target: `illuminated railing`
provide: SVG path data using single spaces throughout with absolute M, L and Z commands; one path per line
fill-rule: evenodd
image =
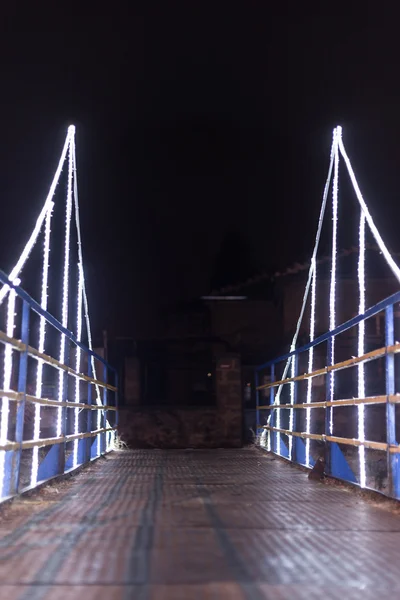
M 359 315 L 298 349 L 258 367 L 255 376 L 258 433 L 264 448 L 291 461 L 311 468 L 319 457 L 324 457 L 326 474 L 367 488 L 375 489 L 391 497 L 400 499 L 400 447 L 396 438 L 396 405 L 400 403 L 400 394 L 396 394 L 396 355 L 400 354 L 400 343 L 395 342 L 394 306 L 400 302 L 400 291 Z M 379 314 L 384 314 L 385 326 L 385 341 L 383 346 L 368 352 L 331 364 L 333 340 L 340 336 Z M 336 409 L 355 406 L 366 407 L 384 405 L 385 414 L 380 427 L 375 428 L 379 440 L 365 439 L 365 431 L 373 431 L 367 412 L 358 410 L 354 418 L 354 430 L 357 423 L 358 435 L 353 437 L 335 435 L 335 421 Z M 356 368 L 358 377 L 361 364 L 364 372 L 375 361 L 384 361 L 379 377 L 376 371 L 372 380 L 365 378 L 365 396 L 331 399 L 332 391 L 331 378 L 335 376 L 337 386 L 339 373 Z M 375 464 L 373 458 L 366 457 L 365 450 L 372 450 L 384 455 L 380 467 L 386 469 L 385 477 L 387 484 L 385 488 L 375 486 L 367 476 L 368 463 Z M 307 367 L 309 351 L 323 348 L 327 366 L 301 374 L 299 365 Z M 316 378 L 324 378 L 324 400 L 313 398 L 311 381 Z M 311 431 L 312 414 L 318 409 L 324 411 L 323 431 Z M 290 359 L 292 367 L 289 378 L 282 369 L 284 377 L 278 379 L 277 372 Z M 368 386 L 374 384 L 374 389 L 381 388 L 381 393 L 368 396 Z M 346 455 L 346 448 L 358 448 L 357 456 Z M 310 448 L 311 442 L 317 442 L 320 447 Z M 261 399 L 261 395 L 270 396 L 266 402 Z M 306 414 L 306 419 L 299 418 L 301 413 Z M 308 387 L 302 390 L 299 386 L 304 384 Z M 283 393 L 275 394 L 276 387 Z M 355 377 L 353 390 L 357 388 Z
M 17 285 L 11 283 L 6 275 L 0 271 L 0 282 L 11 287 L 5 308 L 11 327 L 5 327 L 8 332 L 0 331 L 0 345 L 3 349 L 0 358 L 0 368 L 4 373 L 0 394 L 0 501 L 8 498 L 51 478 L 68 472 L 112 449 L 114 444 L 118 415 L 118 385 L 117 372 L 100 356 L 88 348 L 72 333 Z M 57 395 L 59 378 L 63 381 L 62 397 L 58 400 L 29 394 L 29 384 L 34 386 L 39 363 L 50 379 L 55 372 Z M 65 340 L 65 360 L 61 361 L 36 349 L 35 344 L 40 345 L 40 322 L 44 319 L 48 328 L 47 339 L 55 338 L 54 347 L 58 349 L 60 336 Z M 42 408 L 50 413 L 46 430 L 53 435 L 41 436 L 40 416 L 34 408 L 34 434 L 29 435 L 29 410 L 32 406 Z M 102 374 L 96 378 L 92 375 L 94 363 L 101 367 Z M 80 372 L 85 356 L 87 365 L 85 373 Z M 75 351 L 74 368 L 70 367 L 72 351 Z

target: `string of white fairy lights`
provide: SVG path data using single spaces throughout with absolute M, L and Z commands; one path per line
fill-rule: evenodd
M 69 288 L 71 224 L 73 205 L 73 198 L 78 247 L 78 284 L 76 325 L 77 329 L 77 339 L 81 342 L 84 311 L 89 350 L 93 350 L 90 320 L 83 265 L 82 246 L 79 213 L 75 140 L 75 126 L 69 126 L 60 160 L 47 197 L 31 235 L 18 261 L 10 273 L 9 278 L 16 286 L 20 283 L 19 275 L 24 267 L 45 223 L 43 253 L 41 297 L 41 307 L 47 311 L 51 222 L 54 204 L 53 198 L 68 151 L 68 176 L 65 224 L 62 305 L 62 325 L 68 329 Z M 5 284 L 0 291 L 0 304 L 9 292 L 7 311 L 7 335 L 13 336 L 15 325 L 15 312 L 16 292 Z M 0 445 L 6 444 L 9 418 L 9 398 L 3 397 L 0 419 Z M 10 390 L 12 369 L 12 347 L 6 344 L 4 358 L 4 391 Z M 36 376 L 36 397 L 42 397 L 43 370 L 44 362 L 38 358 Z M 36 402 L 34 411 L 33 440 L 40 440 L 40 420 L 41 406 Z M 39 455 L 37 446 L 33 450 L 31 474 L 31 485 L 36 485 L 38 476 Z M 46 337 L 46 319 L 40 316 L 38 351 L 44 353 Z M 64 400 L 65 371 L 59 370 L 58 400 Z M 0 450 L 0 487 L 4 488 L 5 464 L 5 452 Z M 66 336 L 61 333 L 60 350 L 60 361 L 64 363 L 66 358 Z M 62 408 L 58 407 L 57 412 L 56 435 L 60 436 L 62 432 Z M 74 411 L 74 433 L 79 433 L 79 410 L 77 407 Z M 81 351 L 77 346 L 75 360 L 75 370 L 80 373 Z M 74 440 L 73 467 L 78 465 L 78 440 Z M 80 398 L 79 378 L 75 380 L 75 402 L 79 402 Z M 95 401 L 98 406 L 102 404 L 99 385 L 95 384 L 96 393 Z M 93 378 L 97 379 L 95 359 L 91 354 L 91 363 Z M 100 428 L 103 411 L 97 410 L 97 428 Z M 115 436 L 109 435 L 107 443 L 107 450 L 112 444 Z M 100 435 L 97 435 L 97 449 L 100 454 Z M 106 427 L 110 427 L 107 420 Z
M 310 332 L 309 337 L 311 343 L 315 339 L 315 319 L 316 297 L 316 279 L 317 273 L 316 268 L 316 259 L 314 256 L 311 261 L 314 263 L 312 277 L 311 296 L 310 319 Z M 308 435 L 311 431 L 311 408 L 306 408 L 306 432 Z M 312 346 L 309 350 L 308 363 L 308 372 L 312 372 L 314 361 L 314 349 Z M 312 397 L 312 380 L 310 377 L 307 381 L 307 404 L 311 403 Z M 305 462 L 308 467 L 310 464 L 310 438 L 306 437 L 306 455 Z
M 37 220 L 34 229 L 17 262 L 9 274 L 9 280 L 18 286 L 20 282 L 19 276 L 38 238 L 45 221 L 45 235 L 42 277 L 41 307 L 47 308 L 47 297 L 50 239 L 51 216 L 54 205 L 53 199 L 69 146 L 72 132 L 70 127 L 67 135 L 59 162 L 45 202 Z M 6 284 L 0 289 L 0 305 L 10 291 L 8 302 L 7 315 L 7 334 L 12 338 L 15 327 L 15 307 L 16 293 Z M 7 439 L 9 416 L 9 399 L 3 396 L 0 421 L 0 445 L 6 444 Z M 6 345 L 4 356 L 4 380 L 3 384 L 5 392 L 10 390 L 12 369 L 12 349 L 11 345 Z M 40 405 L 35 405 L 33 437 L 37 439 L 40 434 Z M 37 483 L 38 456 L 38 448 L 33 449 L 32 463 L 31 482 Z M 44 351 L 45 335 L 45 320 L 41 317 L 39 328 L 39 342 L 38 347 L 39 351 Z M 36 391 L 41 393 L 43 362 L 38 359 L 36 383 Z M 0 450 L 0 484 L 2 492 L 4 487 L 5 452 Z
M 46 216 L 45 223 L 44 249 L 43 254 L 42 282 L 41 299 L 41 307 L 47 311 L 48 295 L 48 284 L 49 264 L 50 244 L 51 222 L 54 203 L 51 202 Z M 34 447 L 32 456 L 31 483 L 32 486 L 36 485 L 37 481 L 39 451 L 39 447 Z M 41 405 L 36 403 L 34 409 L 34 423 L 33 440 L 38 440 L 40 436 Z M 36 384 L 36 390 L 35 395 L 40 398 L 42 397 L 43 361 L 39 358 L 37 363 Z M 46 322 L 45 318 L 41 315 L 39 329 L 39 340 L 38 349 L 40 353 L 43 353 L 45 348 L 45 336 Z
M 42 228 L 43 223 L 47 215 L 49 209 L 52 204 L 55 191 L 58 184 L 69 146 L 71 137 L 73 134 L 72 128 L 70 127 L 66 138 L 61 156 L 47 197 L 43 207 L 40 213 L 32 233 L 19 258 L 16 264 L 9 274 L 8 279 L 12 282 L 19 277 L 20 273 L 28 258 L 36 242 Z M 10 288 L 6 283 L 0 290 L 0 304 L 1 304 Z
M 337 141 L 334 133 L 331 150 L 330 161 L 327 178 L 325 183 L 317 230 L 307 281 L 303 297 L 302 305 L 290 349 L 291 353 L 295 350 L 301 325 L 304 315 L 308 299 L 310 288 L 314 285 L 314 302 L 312 303 L 311 316 L 312 325 L 310 328 L 310 336 L 312 330 L 312 342 L 314 338 L 315 306 L 316 266 L 316 260 L 322 229 L 332 175 L 334 160 L 334 154 Z M 291 356 L 287 361 L 283 371 L 282 380 L 286 379 L 291 362 Z M 278 388 L 274 404 L 279 406 L 281 393 L 283 387 L 282 383 Z M 281 435 L 277 431 L 277 453 L 281 454 Z M 312 368 L 313 360 L 313 349 L 310 349 L 309 356 L 309 367 Z M 277 417 L 276 427 L 280 429 L 280 409 L 277 409 Z M 309 433 L 311 416 L 309 413 L 306 422 L 307 430 Z M 269 430 L 268 441 L 268 445 L 271 446 L 270 434 Z M 309 443 L 308 445 L 308 453 L 309 451 Z
M 336 328 L 336 280 L 337 258 L 337 240 L 338 218 L 338 192 L 339 170 L 339 166 L 338 131 L 337 127 L 334 132 L 334 172 L 333 183 L 332 206 L 332 243 L 331 276 L 330 285 L 329 308 L 329 330 L 332 331 Z M 329 362 L 333 366 L 335 358 L 335 337 L 331 337 Z M 330 401 L 334 401 L 335 379 L 335 375 L 333 371 L 330 375 Z M 333 432 L 333 408 L 329 407 L 329 432 L 331 436 Z
M 83 303 L 88 341 L 88 346 L 89 350 L 93 351 L 93 347 L 89 311 L 88 299 L 86 291 L 86 285 L 83 266 L 83 259 L 82 242 L 80 222 L 79 199 L 78 192 L 76 155 L 75 140 L 73 136 L 71 143 L 72 147 L 73 166 L 74 172 L 74 191 L 75 213 L 75 219 L 77 235 L 78 253 L 79 268 L 82 279 L 82 289 Z M 95 398 L 97 406 L 102 404 L 100 388 L 96 383 L 95 388 L 96 395 Z M 115 439 L 115 432 L 109 432 L 107 439 L 107 450 L 111 447 Z M 93 377 L 97 380 L 96 364 L 93 355 L 91 355 L 91 366 Z M 101 428 L 101 418 L 104 413 L 98 409 L 97 414 L 97 429 Z M 100 454 L 100 433 L 97 437 L 97 453 Z M 110 428 L 108 420 L 105 427 Z M 75 421 L 76 424 L 76 416 Z
M 77 313 L 77 339 L 80 343 L 82 335 L 82 325 L 83 321 L 82 316 L 83 283 L 83 270 L 79 263 L 78 284 Z M 80 411 L 78 407 L 74 409 L 74 434 L 79 434 L 79 415 Z M 73 467 L 76 467 L 78 463 L 78 451 L 79 439 L 74 439 L 73 460 Z M 81 358 L 81 349 L 78 345 L 76 348 L 75 367 L 76 372 L 80 372 Z M 79 404 L 80 398 L 80 378 L 75 378 L 75 402 Z
M 70 141 L 68 156 L 68 179 L 65 224 L 64 261 L 62 295 L 62 313 L 61 324 L 68 329 L 69 290 L 70 249 L 71 226 L 72 206 L 72 187 L 73 167 L 72 150 Z M 64 370 L 59 370 L 59 379 L 58 398 L 60 402 L 63 401 L 65 392 L 64 387 L 64 383 L 66 375 Z M 65 364 L 66 356 L 66 336 L 61 334 L 59 358 L 60 362 Z M 62 415 L 63 411 L 60 406 L 57 410 L 56 438 L 62 436 Z
M 358 285 L 359 283 L 359 314 L 362 315 L 365 311 L 365 253 L 365 216 L 361 209 L 360 214 L 359 237 Z M 359 473 L 360 485 L 363 489 L 366 484 L 365 453 L 365 447 L 361 444 L 358 449 L 359 457 Z M 362 404 L 358 404 L 358 438 L 361 442 L 365 441 L 365 406 Z M 365 366 L 363 362 L 358 365 L 358 398 L 365 398 Z M 365 351 L 365 322 L 363 319 L 358 326 L 358 356 L 362 356 Z
M 358 280 L 359 288 L 359 314 L 364 314 L 366 308 L 365 295 L 366 291 L 365 280 L 365 232 L 367 223 L 382 254 L 396 279 L 400 284 L 400 268 L 395 262 L 384 242 L 371 216 L 363 197 L 354 173 L 352 166 L 345 149 L 342 138 L 342 129 L 338 126 L 338 146 L 345 163 L 358 201 L 360 205 L 359 244 Z M 366 481 L 365 446 L 359 445 L 359 481 L 361 487 L 365 487 Z M 365 441 L 365 407 L 361 403 L 358 407 L 358 438 L 361 442 Z M 358 397 L 362 398 L 365 397 L 365 368 L 362 362 L 358 367 Z M 358 356 L 363 355 L 365 350 L 365 321 L 361 321 L 358 328 Z
M 365 293 L 365 229 L 367 223 L 382 254 L 396 279 L 400 282 L 400 269 L 389 252 L 370 214 L 362 195 L 342 140 L 342 129 L 339 125 L 333 132 L 333 140 L 331 152 L 331 160 L 323 197 L 317 233 L 301 310 L 290 349 L 292 353 L 295 349 L 311 286 L 310 333 L 310 341 L 315 340 L 315 325 L 317 274 L 317 264 L 316 259 L 332 173 L 334 170 L 333 183 L 332 208 L 332 260 L 329 301 L 329 326 L 330 332 L 336 328 L 337 248 L 338 213 L 339 152 L 344 160 L 360 207 L 358 278 L 359 296 L 359 315 L 364 314 L 366 308 Z M 359 480 L 361 488 L 366 486 L 365 448 L 360 444 L 359 449 Z M 358 407 L 358 441 L 365 441 L 365 406 L 361 403 Z M 365 398 L 365 368 L 363 362 L 358 367 L 358 398 Z M 365 350 L 365 322 L 361 321 L 358 327 L 358 356 L 363 355 Z M 295 375 L 294 362 L 291 356 L 286 363 L 282 378 L 286 379 L 290 365 L 292 365 L 291 376 Z M 334 373 L 331 373 L 329 396 L 331 401 L 334 401 L 335 385 Z M 311 409 L 307 408 L 306 413 L 306 433 L 311 433 Z M 312 378 L 307 380 L 307 403 L 312 403 Z M 308 355 L 308 372 L 313 371 L 314 352 L 312 347 Z M 306 465 L 310 467 L 310 439 L 306 438 Z M 335 355 L 335 339 L 331 338 L 331 346 L 330 363 L 334 365 Z M 333 409 L 330 407 L 329 424 L 329 433 L 333 433 Z M 274 405 L 279 406 L 281 392 L 283 384 L 278 387 Z M 280 433 L 277 431 L 277 453 L 281 455 L 281 444 Z M 290 387 L 290 404 L 294 402 L 294 386 L 292 381 Z M 293 409 L 290 409 L 289 430 L 293 431 Z M 280 428 L 280 411 L 278 407 L 276 428 Z M 289 458 L 291 457 L 292 441 L 289 435 Z M 271 448 L 270 430 L 268 436 L 267 448 Z

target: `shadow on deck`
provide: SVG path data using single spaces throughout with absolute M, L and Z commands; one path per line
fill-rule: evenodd
M 0 514 L 0 600 L 71 600 L 77 598 L 88 600 L 111 600 L 274 599 L 391 599 L 400 595 L 400 579 L 398 573 L 398 550 L 400 546 L 400 516 L 371 504 L 351 491 L 332 485 L 310 482 L 302 471 L 270 456 L 252 449 L 207 451 L 124 451 L 99 460 L 70 480 L 56 483 L 2 507 Z

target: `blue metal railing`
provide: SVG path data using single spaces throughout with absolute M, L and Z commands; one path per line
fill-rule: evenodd
M 0 343 L 12 349 L 11 367 L 17 381 L 0 390 L 1 399 L 0 482 L 0 501 L 17 494 L 53 477 L 66 473 L 112 449 L 118 420 L 118 373 L 104 358 L 88 348 L 81 342 L 53 316 L 45 310 L 20 287 L 11 283 L 6 275 L 0 270 L 0 283 L 8 285 L 15 293 L 18 305 L 14 324 L 20 333 L 18 340 L 0 330 Z M 39 359 L 53 374 L 54 370 L 64 372 L 62 398 L 54 399 L 36 397 L 28 392 L 28 382 L 35 378 L 36 366 Z M 40 354 L 34 345 L 33 339 L 36 333 L 32 325 L 33 314 L 44 318 L 52 336 L 65 336 L 66 344 L 65 361 L 61 362 L 48 354 Z M 27 407 L 38 405 L 53 415 L 61 410 L 61 425 L 57 436 L 55 419 L 50 420 L 47 437 L 29 435 L 29 413 Z M 69 366 L 70 349 L 79 347 L 87 360 L 86 373 L 77 372 Z M 79 402 L 71 400 L 70 381 L 74 387 L 79 386 Z M 35 448 L 39 448 L 39 459 L 37 472 L 33 473 L 34 468 L 32 458 Z M 101 376 L 94 377 L 93 366 L 101 365 Z M 5 367 L 5 351 L 0 359 L 0 365 Z M 78 411 L 87 418 L 78 420 Z M 74 433 L 67 432 L 74 424 Z M 3 377 L 3 384 L 10 378 Z
M 386 487 L 375 484 L 372 476 L 368 478 L 365 487 L 379 491 L 391 497 L 400 499 L 400 449 L 396 435 L 396 405 L 400 403 L 400 396 L 396 392 L 396 354 L 400 352 L 400 344 L 395 342 L 394 305 L 400 303 L 400 291 L 369 308 L 363 315 L 358 315 L 329 332 L 323 334 L 311 342 L 284 355 L 256 367 L 255 378 L 258 435 L 265 429 L 265 448 L 289 460 L 311 468 L 319 456 L 323 455 L 326 474 L 360 486 L 360 473 L 363 468 L 376 476 L 377 469 L 385 472 L 383 478 L 387 480 Z M 383 313 L 385 323 L 385 343 L 360 357 L 348 356 L 343 360 L 332 365 L 330 361 L 332 343 L 341 335 L 356 327 L 362 322 Z M 334 435 L 336 429 L 340 429 L 340 425 L 335 425 L 335 417 L 339 411 L 361 406 L 385 410 L 380 426 L 375 427 L 374 435 L 379 440 Z M 344 397 L 329 401 L 331 378 L 337 379 L 344 371 L 354 373 L 362 363 L 366 366 L 383 359 L 386 366 L 380 375 L 376 374 L 366 382 L 366 398 L 354 398 L 351 391 Z M 316 349 L 326 344 L 326 367 L 309 373 L 304 373 L 299 367 L 311 348 Z M 317 409 L 325 411 L 323 426 L 324 431 L 304 431 L 297 418 L 305 409 L 312 414 Z M 316 377 L 325 377 L 326 393 L 322 401 L 312 396 L 309 403 L 299 386 Z M 295 373 L 278 382 L 275 374 L 289 358 L 295 361 Z M 367 451 L 383 458 L 367 458 L 365 466 L 360 463 L 361 452 L 357 457 L 352 452 L 363 446 Z M 277 427 L 277 415 L 292 415 L 287 426 Z M 380 394 L 367 396 L 372 385 L 383 390 Z M 263 405 L 259 400 L 262 393 L 269 393 L 269 402 Z M 365 423 L 372 432 L 369 414 L 365 414 Z M 278 405 L 276 401 L 276 389 L 279 385 L 281 393 Z M 264 386 L 260 378 L 263 374 L 268 381 Z M 290 399 L 284 393 L 291 387 Z M 314 451 L 305 451 L 314 443 Z M 347 418 L 346 425 L 351 427 L 351 419 Z M 331 410 L 333 417 L 333 428 L 331 422 Z M 304 374 L 298 375 L 299 370 Z

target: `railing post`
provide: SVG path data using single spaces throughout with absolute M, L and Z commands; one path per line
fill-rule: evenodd
M 388 445 L 387 456 L 387 466 L 389 494 L 400 499 L 400 482 L 399 455 L 390 452 L 390 446 L 397 446 L 396 434 L 395 404 L 389 403 L 389 396 L 395 394 L 395 358 L 393 353 L 386 353 L 385 362 L 387 404 L 386 402 L 386 440 Z M 389 305 L 385 310 L 385 343 L 386 347 L 390 346 L 394 344 L 394 316 L 393 305 Z
M 91 449 L 93 441 L 93 437 L 88 437 L 86 441 L 86 461 L 90 461 L 91 457 Z M 93 409 L 88 409 L 87 416 L 87 433 L 90 433 L 92 431 L 93 413 Z M 88 360 L 88 364 L 87 373 L 88 377 L 92 378 L 92 368 L 91 355 L 89 351 L 87 352 Z M 92 406 L 92 383 L 88 382 L 87 404 Z
M 298 356 L 296 353 L 292 358 L 293 363 L 292 370 L 292 376 L 297 378 L 298 372 Z M 291 450 L 292 450 L 290 458 L 291 462 L 296 462 L 296 437 L 292 436 Z M 292 396 L 293 404 L 297 404 L 298 381 L 289 384 L 293 386 L 292 391 Z M 297 425 L 297 409 L 291 409 L 293 414 L 292 415 L 292 431 L 295 433 Z
M 329 475 L 332 471 L 330 442 L 326 441 L 325 444 L 325 472 Z M 330 427 L 331 421 L 331 414 L 333 419 L 333 407 L 325 407 L 325 436 L 331 435 Z M 331 399 L 331 387 L 332 375 L 329 371 L 326 376 L 326 399 L 329 400 Z M 327 365 L 331 365 L 332 351 L 332 336 L 327 341 Z
M 270 431 L 271 437 L 270 436 L 271 442 L 271 450 L 276 453 L 277 451 L 276 432 Z M 274 410 L 270 410 L 270 425 L 275 427 L 276 421 L 276 409 Z M 271 384 L 275 382 L 275 364 L 272 363 L 270 373 L 270 382 Z M 275 401 L 275 387 L 271 386 L 270 389 L 270 405 L 273 405 Z
M 19 449 L 14 451 L 13 464 L 13 468 L 11 484 L 11 494 L 17 494 L 19 490 L 20 468 L 22 449 L 25 410 L 28 360 L 28 356 L 27 347 L 29 343 L 29 334 L 30 308 L 27 302 L 23 300 L 21 334 L 21 342 L 26 345 L 26 350 L 21 352 L 19 362 L 18 385 L 18 392 L 23 395 L 22 399 L 17 403 L 16 418 L 15 441 L 20 445 Z
M 101 436 L 102 441 L 101 448 L 101 452 L 106 452 L 108 447 L 107 440 L 108 433 L 104 432 Z M 103 380 L 106 385 L 108 382 L 108 370 L 107 365 L 103 365 Z M 107 422 L 107 410 L 103 410 L 102 427 L 106 430 Z M 108 391 L 105 386 L 103 389 L 103 405 L 106 406 L 108 399 Z
M 66 442 L 64 438 L 64 441 L 60 444 L 60 448 L 58 460 L 58 465 L 59 473 L 62 474 L 65 472 L 66 456 Z M 66 430 L 67 410 L 70 410 L 65 407 L 61 407 L 61 436 L 65 438 L 66 434 Z M 63 390 L 62 401 L 64 402 L 68 400 L 69 378 L 70 377 L 68 373 L 65 373 L 63 381 Z M 69 367 L 70 357 L 70 341 L 67 337 L 65 341 L 66 344 L 65 349 L 64 360 L 64 364 Z

